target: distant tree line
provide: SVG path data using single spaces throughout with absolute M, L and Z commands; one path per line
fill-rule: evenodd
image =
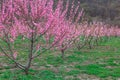
M 120 4 L 119 6 L 120 0 L 74 0 L 76 1 L 80 1 L 81 2 L 81 6 L 84 8 L 85 12 L 85 14 L 86 18 L 90 18 L 87 20 L 91 19 L 90 20 L 92 19 L 93 20 L 97 19 L 95 20 L 100 20 L 111 24 L 120 25 Z

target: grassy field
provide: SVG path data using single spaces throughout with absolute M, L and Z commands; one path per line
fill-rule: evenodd
M 7 65 L 12 65 L 12 62 L 8 62 L 7 59 L 2 56 L 0 56 L 0 80 L 120 80 L 120 38 L 108 38 L 110 39 L 106 42 L 102 42 L 98 44 L 100 45 L 93 48 L 94 49 L 84 48 L 79 51 L 75 49 L 73 50 L 67 50 L 65 55 L 65 59 L 64 60 L 60 57 L 61 55 L 59 51 L 48 51 L 40 56 L 40 57 L 35 59 L 33 62 L 33 64 L 30 70 L 30 74 L 26 76 L 22 71 L 17 68 L 11 68 Z M 7 67 L 4 67 L 5 66 Z

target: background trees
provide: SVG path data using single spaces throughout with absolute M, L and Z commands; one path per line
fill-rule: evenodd
M 116 25 L 120 25 L 119 22 L 120 24 L 120 4 L 119 6 L 120 0 L 75 0 L 76 2 L 79 1 L 81 2 L 81 6 L 83 7 L 85 12 L 85 16 L 86 16 L 88 20 L 99 20 L 110 24 Z M 88 18 L 89 16 L 89 19 Z

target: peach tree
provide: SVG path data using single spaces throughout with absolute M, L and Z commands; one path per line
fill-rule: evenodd
M 10 60 L 14 62 L 17 67 L 21 69 L 27 74 L 28 74 L 33 60 L 34 59 L 40 56 L 41 53 L 45 53 L 45 51 L 46 51 L 57 46 L 62 46 L 65 42 L 69 46 L 70 42 L 69 44 L 66 42 L 70 41 L 79 35 L 80 32 L 76 32 L 75 26 L 73 22 L 74 19 L 76 23 L 77 22 L 78 22 L 82 14 L 82 10 L 81 12 L 78 12 L 80 6 L 79 5 L 75 7 L 73 1 L 72 6 L 73 7 L 69 7 L 69 0 L 64 4 L 67 6 L 63 6 L 64 0 L 60 0 L 57 2 L 57 6 L 53 10 L 54 0 L 3 0 L 3 1 L 0 8 L 0 51 Z M 68 15 L 69 8 L 71 8 L 70 11 L 69 17 L 67 17 Z M 18 60 L 26 56 L 26 59 Z M 64 49 L 68 47 L 65 47 L 61 49 Z M 22 56 L 19 55 L 21 54 Z M 20 44 L 19 42 L 20 40 Z M 3 44 L 4 42 L 4 46 Z

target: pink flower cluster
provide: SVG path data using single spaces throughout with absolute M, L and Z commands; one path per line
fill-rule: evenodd
M 84 23 L 86 24 L 82 23 L 81 23 L 79 27 L 81 27 L 80 32 L 81 32 L 83 36 L 88 36 L 86 37 L 90 36 L 97 37 L 109 36 L 107 37 L 114 36 L 120 36 L 120 28 L 117 26 L 112 26 L 108 24 L 104 24 L 103 22 L 93 22 L 92 24 Z
M 78 14 L 79 5 L 75 7 L 77 8 L 74 11 L 74 2 L 73 0 L 72 6 L 70 10 L 70 12 L 69 19 L 66 18 L 69 7 L 69 1 L 66 2 L 66 6 L 64 8 L 63 4 L 64 0 L 59 0 L 55 9 L 55 11 L 53 8 L 54 0 L 11 0 L 4 2 L 2 8 L 0 12 L 0 35 L 2 39 L 5 36 L 7 36 L 10 40 L 12 43 L 18 36 L 22 36 L 25 38 L 31 39 L 33 35 L 35 37 L 33 38 L 38 38 L 41 36 L 43 36 L 46 42 L 45 44 L 48 44 L 50 39 L 53 38 L 54 38 L 53 42 L 50 44 L 60 46 L 65 42 L 65 44 L 72 40 L 81 34 L 79 30 L 76 27 L 73 22 L 74 17 L 76 14 L 78 15 L 75 21 L 76 22 L 78 22 L 82 15 L 83 10 Z

